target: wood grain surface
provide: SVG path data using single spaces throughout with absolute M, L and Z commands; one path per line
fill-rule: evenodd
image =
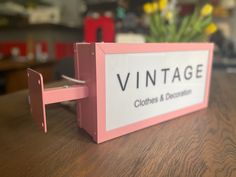
M 213 74 L 209 108 L 188 115 L 123 136 L 99 145 L 95 144 L 89 136 L 84 131 L 77 128 L 76 117 L 74 113 L 58 105 L 54 105 L 47 108 L 48 129 L 48 133 L 44 134 L 38 130 L 32 119 L 27 102 L 27 92 L 25 91 L 0 97 L 0 177 L 124 177 L 163 177 L 236 177 L 236 75 L 216 71 Z

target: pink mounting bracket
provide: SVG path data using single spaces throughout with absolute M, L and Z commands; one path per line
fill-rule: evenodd
M 61 87 L 45 89 L 44 88 L 43 78 L 41 74 L 31 69 L 27 69 L 28 82 L 29 88 L 29 100 L 31 107 L 31 113 L 41 129 L 46 133 L 47 131 L 46 113 L 45 109 L 45 105 L 55 103 L 72 100 L 76 100 L 88 97 L 88 87 L 85 85 L 75 85 L 67 87 Z

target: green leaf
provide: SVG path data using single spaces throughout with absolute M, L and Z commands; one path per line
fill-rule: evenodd
M 190 19 L 190 16 L 185 16 L 187 17 L 184 17 L 180 24 L 179 30 L 176 36 L 176 40 L 179 41 L 181 41 L 181 38 L 185 32 L 187 27 L 188 27 L 188 23 Z

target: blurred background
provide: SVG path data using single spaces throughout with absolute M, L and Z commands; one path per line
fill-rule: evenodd
M 236 0 L 157 0 L 155 1 L 145 0 L 40 0 L 0 0 L 0 94 L 4 94 L 13 92 L 27 88 L 26 68 L 30 67 L 42 73 L 46 83 L 60 79 L 61 74 L 73 77 L 73 42 L 118 42 L 122 43 L 167 42 L 205 42 L 210 41 L 215 43 L 214 68 L 231 73 L 236 73 L 236 9 Z

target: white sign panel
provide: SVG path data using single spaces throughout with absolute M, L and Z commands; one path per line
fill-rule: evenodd
M 209 51 L 205 50 L 199 51 L 187 51 L 169 52 L 147 53 L 111 54 L 105 54 L 105 61 L 106 83 L 106 129 L 107 131 L 122 127 L 127 125 L 151 118 L 155 116 L 161 115 L 197 104 L 202 103 L 204 100 L 207 75 Z

